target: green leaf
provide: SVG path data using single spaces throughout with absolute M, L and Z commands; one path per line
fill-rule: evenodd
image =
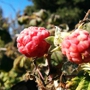
M 85 78 L 81 79 L 81 80 L 76 89 L 77 90 L 82 90 L 83 86 L 85 82 Z
M 52 53 L 51 58 L 52 60 L 53 58 L 52 63 L 53 64 L 57 65 L 59 63 L 63 60 L 63 56 L 61 52 L 62 51 L 56 51 Z
M 57 46 L 62 42 L 61 35 L 61 29 L 60 28 L 56 26 L 55 32 L 54 45 Z
M 81 27 L 86 30 L 90 33 L 90 22 L 86 23 Z
M 59 46 L 62 42 L 64 38 L 65 38 L 70 35 L 70 32 L 67 32 L 68 29 L 66 31 L 62 31 L 63 29 L 60 28 L 56 26 L 56 29 L 55 30 L 54 44 L 55 46 Z M 61 31 L 62 31 L 62 32 Z
M 55 47 L 55 48 L 51 50 L 51 52 L 60 51 L 60 47 L 59 46 Z
M 86 80 L 85 81 L 83 86 L 83 90 L 87 90 L 88 86 L 90 81 Z M 90 90 L 90 88 L 88 89 Z
M 90 82 L 89 82 L 87 90 L 90 90 Z
M 20 62 L 20 67 L 23 68 L 25 63 L 26 57 L 22 57 L 22 58 Z
M 53 44 L 54 42 L 54 36 L 50 36 L 45 39 L 47 43 L 48 42 L 49 44 Z
M 80 70 L 84 70 L 86 72 L 90 75 L 90 63 L 84 63 L 80 65 Z

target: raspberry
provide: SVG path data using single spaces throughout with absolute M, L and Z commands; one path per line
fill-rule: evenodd
M 45 41 L 45 37 L 46 39 L 49 35 L 50 37 L 50 34 L 48 30 L 47 30 L 43 27 L 30 27 L 28 28 L 27 28 L 22 31 L 21 32 L 17 39 L 17 43 L 18 51 L 28 57 L 40 57 L 44 55 L 46 52 L 47 54 L 48 49 L 50 45 L 51 44 L 49 44 Z
M 70 35 L 66 37 L 63 41 L 61 45 L 61 49 L 63 54 L 67 56 L 66 57 L 68 58 L 68 60 L 77 64 L 86 63 L 90 61 L 90 35 L 88 31 L 78 29 L 76 30 Z

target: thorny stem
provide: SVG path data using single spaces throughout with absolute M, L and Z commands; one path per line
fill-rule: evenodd
M 44 56 L 46 59 L 46 63 L 47 61 L 49 72 L 51 68 L 51 61 L 50 56 L 52 55 L 48 54 L 45 54 Z
M 85 23 L 90 22 L 90 9 L 87 12 L 84 18 L 83 18 L 84 19 L 79 21 L 79 22 L 76 27 L 77 28 L 77 26 L 78 26 L 78 29 L 80 29 L 82 27 L 82 25 L 84 25 Z M 79 25 L 79 26 L 78 25 Z
M 38 68 L 37 64 L 36 63 L 36 57 L 34 60 L 34 64 L 36 68 L 36 70 L 38 73 L 41 79 L 44 80 L 44 78 L 42 74 Z
M 55 79 L 56 77 L 57 79 L 59 75 L 60 76 L 62 72 L 61 69 L 61 68 L 63 64 L 64 63 L 61 63 L 56 66 L 52 66 L 51 61 L 51 54 L 46 54 L 45 57 L 48 65 L 49 75 L 48 73 L 49 77 L 49 81 L 51 81 Z
M 55 78 L 52 77 L 50 81 L 49 79 L 49 82 L 45 84 L 44 82 L 44 78 L 38 67 L 38 65 L 36 63 L 36 57 L 34 60 L 34 64 L 36 68 L 36 70 L 38 73 L 42 81 L 45 86 L 48 85 L 48 84 L 53 82 L 53 80 L 58 78 L 59 76 L 60 78 L 60 82 L 63 83 L 62 79 L 64 78 L 66 81 L 66 79 L 75 77 L 77 75 L 69 75 L 61 74 L 57 77 L 56 78 L 54 77 Z M 49 76 L 53 74 L 52 72 L 52 74 L 50 73 L 52 68 L 50 56 L 52 55 L 45 54 L 45 56 L 44 56 L 46 59 L 49 71 Z M 61 63 L 60 65 L 56 67 L 57 69 L 62 67 Z M 59 73 L 61 72 L 59 71 L 58 71 Z
M 84 19 L 80 21 L 79 24 L 84 24 L 86 22 L 90 22 L 90 9 L 89 9 L 86 14 L 84 18 L 82 18 Z
M 37 71 L 39 74 L 42 80 L 44 80 L 44 78 L 42 74 L 38 68 L 37 66 Z
M 49 70 L 50 73 L 51 71 L 51 61 L 50 56 L 52 55 L 48 54 L 45 54 L 44 57 L 46 58 L 47 66 Z M 36 68 L 36 70 L 38 73 L 41 79 L 44 81 L 44 78 L 38 67 L 36 63 L 36 59 L 38 58 L 34 58 L 34 64 Z
M 50 56 L 51 58 L 51 54 L 45 54 L 44 56 L 46 59 L 46 63 L 47 61 L 48 67 L 47 65 L 49 72 L 49 81 L 52 81 L 53 78 L 51 74 L 52 70 L 51 60 Z
M 78 76 L 76 75 L 65 75 L 65 78 L 72 78 Z
M 86 14 L 83 20 L 89 19 L 90 15 L 90 9 L 89 9 Z

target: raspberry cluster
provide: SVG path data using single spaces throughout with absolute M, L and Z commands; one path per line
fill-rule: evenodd
M 47 30 L 43 27 L 30 27 L 28 28 L 27 28 L 22 31 L 21 32 L 17 39 L 17 43 L 18 51 L 28 57 L 40 57 L 44 55 L 46 52 L 47 54 L 48 49 L 50 45 L 51 44 L 49 44 L 45 41 L 45 37 L 46 39 L 50 34 L 48 30 Z
M 64 39 L 61 45 L 62 52 L 65 56 L 66 54 L 66 56 L 68 59 L 68 60 L 77 64 L 86 63 L 90 61 L 90 35 L 88 31 L 84 30 L 77 29 L 77 30 L 74 31 L 74 32 Z

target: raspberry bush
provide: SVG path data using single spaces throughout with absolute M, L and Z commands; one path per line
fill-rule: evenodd
M 34 67 L 28 71 L 33 72 L 29 74 L 35 78 L 36 78 L 35 82 L 36 81 L 40 90 L 56 90 L 60 89 L 65 90 L 89 90 L 90 88 L 90 83 L 89 85 L 90 79 L 89 80 L 90 76 L 90 33 L 88 29 L 87 31 L 87 26 L 88 26 L 86 22 L 89 22 L 89 20 L 87 20 L 87 18 L 89 14 L 87 14 L 83 20 L 76 25 L 76 29 L 70 32 L 69 29 L 68 25 L 65 24 L 60 27 L 56 26 L 52 29 L 50 29 L 48 30 L 43 27 L 36 27 L 32 26 L 27 28 L 22 31 L 21 32 L 17 38 L 17 44 L 18 50 L 22 55 L 23 53 L 26 57 L 30 58 L 30 61 L 28 59 L 28 64 L 25 61 L 25 59 L 19 59 L 21 61 L 18 61 L 18 59 L 14 63 L 14 68 L 18 70 L 23 68 L 28 69 L 30 68 L 30 65 L 28 68 L 26 67 L 30 63 L 31 66 L 34 65 Z M 25 67 L 24 65 L 25 63 L 26 65 Z M 33 62 L 29 62 L 31 61 L 33 61 Z M 15 66 L 19 65 L 18 66 L 18 67 Z M 65 81 L 64 79 L 65 77 Z
M 66 24 L 60 24 L 60 26 L 50 25 L 53 26 L 49 29 L 47 29 L 46 30 L 47 26 L 45 26 L 46 28 L 42 27 L 37 27 L 29 25 L 29 27 L 27 26 L 25 24 L 25 27 L 28 27 L 21 31 L 19 35 L 15 38 L 15 42 L 11 44 L 11 42 L 8 46 L 7 44 L 5 50 L 4 48 L 0 48 L 0 50 L 4 50 L 2 54 L 0 55 L 0 70 L 2 70 L 0 73 L 0 90 L 14 90 L 9 88 L 13 87 L 15 90 L 21 87 L 22 89 L 23 87 L 20 83 L 24 82 L 26 87 L 26 88 L 31 87 L 37 87 L 37 89 L 42 90 L 90 90 L 90 21 L 89 17 L 90 13 L 90 10 L 89 10 L 84 19 L 79 22 L 75 27 L 75 29 L 70 31 L 68 25 Z M 12 65 L 8 71 L 6 72 L 1 72 L 8 69 L 8 67 L 4 67 L 7 65 L 8 66 Z M 27 82 L 30 81 L 30 80 L 35 82 L 34 86 L 32 86 L 34 85 Z M 29 17 L 24 21 L 28 23 L 28 18 L 31 22 L 32 21 Z M 12 58 L 11 59 L 11 60 L 8 60 L 8 57 Z M 42 20 L 44 19 L 39 19 L 41 23 Z M 12 63 L 8 64 L 8 62 L 10 62 L 12 61 Z M 24 76 L 24 80 L 22 80 L 23 78 Z M 4 60 L 1 59 L 2 57 Z M 7 57 L 6 59 L 4 58 Z M 14 84 L 14 88 L 13 86 Z
M 46 39 L 49 35 L 50 37 L 50 34 L 48 30 L 47 30 L 43 27 L 31 27 L 24 29 L 20 34 L 17 39 L 17 43 L 18 51 L 28 57 L 40 57 L 44 55 L 44 54 L 48 52 L 48 49 L 50 45 L 45 41 L 45 37 Z

